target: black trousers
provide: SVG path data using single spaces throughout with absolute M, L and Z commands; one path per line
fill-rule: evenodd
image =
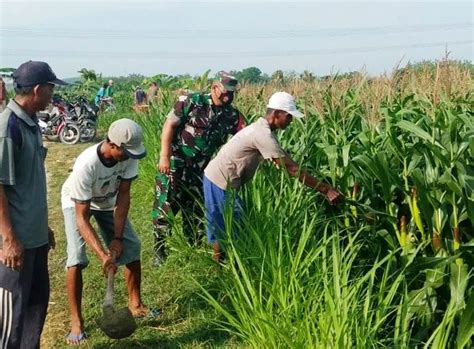
M 47 311 L 49 295 L 48 252 L 49 249 L 48 244 L 40 247 L 31 249 L 25 249 L 24 254 L 24 263 L 23 268 L 19 271 L 12 270 L 0 262 L 0 348 L 17 349 L 28 349 L 39 348 L 41 335 L 45 321 Z

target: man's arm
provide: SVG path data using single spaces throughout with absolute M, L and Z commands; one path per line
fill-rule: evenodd
M 103 266 L 104 273 L 106 273 L 109 267 L 110 266 L 114 266 L 114 262 L 109 254 L 105 250 L 100 241 L 96 232 L 92 226 L 90 222 L 90 202 L 82 203 L 76 202 L 75 204 L 76 220 L 79 231 L 81 235 L 84 239 L 89 247 L 91 247 L 94 252 L 101 261 Z
M 261 137 L 255 137 L 255 145 L 258 150 L 264 159 L 270 160 L 277 165 L 278 168 L 284 168 L 290 176 L 299 178 L 297 179 L 307 186 L 316 190 L 326 195 L 326 197 L 330 204 L 336 203 L 340 196 L 340 193 L 330 185 L 319 181 L 304 170 L 300 169 L 299 165 L 290 158 L 286 152 L 282 149 L 273 135 L 264 133 Z
M 4 263 L 6 267 L 17 270 L 22 268 L 23 264 L 23 254 L 24 250 L 23 246 L 14 233 L 9 214 L 8 201 L 3 185 L 0 184 L 0 233 L 2 237 L 3 246 L 1 251 L 0 260 Z
M 114 238 L 109 246 L 110 251 L 114 250 L 117 257 L 121 255 L 123 250 L 123 238 L 125 223 L 127 218 L 130 205 L 130 196 L 131 180 L 122 180 L 119 186 L 118 190 L 118 194 L 116 203 L 116 207 L 114 211 Z
M 171 146 L 176 128 L 178 127 L 179 123 L 174 120 L 167 118 L 163 126 L 161 137 L 161 148 L 159 164 L 158 166 L 161 173 L 170 174 L 170 164 L 171 150 Z
M 285 156 L 280 159 L 278 157 L 271 160 L 280 168 L 285 168 L 289 175 L 293 177 L 297 177 L 299 181 L 307 186 L 316 190 L 320 192 L 325 195 L 330 204 L 336 203 L 340 197 L 340 193 L 334 188 L 329 184 L 318 181 L 315 177 L 311 176 L 308 172 L 303 169 L 300 169 L 299 165 L 288 156 Z

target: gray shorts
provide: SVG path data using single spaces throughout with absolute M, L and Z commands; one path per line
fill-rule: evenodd
M 65 208 L 63 211 L 67 241 L 67 258 L 66 267 L 70 267 L 78 265 L 86 267 L 89 263 L 85 249 L 86 245 L 85 241 L 81 235 L 77 226 L 74 208 Z M 117 264 L 124 265 L 140 260 L 141 248 L 141 243 L 137 235 L 133 229 L 128 219 L 126 219 L 123 237 L 123 251 L 121 255 L 117 260 Z M 90 210 L 91 214 L 95 219 L 99 227 L 100 235 L 107 246 L 111 243 L 114 233 L 113 211 L 102 211 Z

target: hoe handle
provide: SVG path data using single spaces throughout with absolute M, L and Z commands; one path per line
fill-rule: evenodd
M 114 290 L 114 273 L 113 269 L 109 269 L 107 277 L 107 286 L 105 298 L 104 303 L 104 307 L 111 306 L 113 306 Z
M 104 307 L 109 306 L 113 306 L 114 290 L 114 272 L 113 268 L 109 268 L 108 272 L 107 273 L 107 286 L 105 298 L 104 303 Z M 112 251 L 112 258 L 115 262 L 115 251 Z

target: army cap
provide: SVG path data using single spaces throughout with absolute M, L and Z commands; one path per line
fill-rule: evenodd
M 220 71 L 218 74 L 218 79 L 222 84 L 227 91 L 235 91 L 238 82 L 237 78 L 228 73 L 224 71 Z

